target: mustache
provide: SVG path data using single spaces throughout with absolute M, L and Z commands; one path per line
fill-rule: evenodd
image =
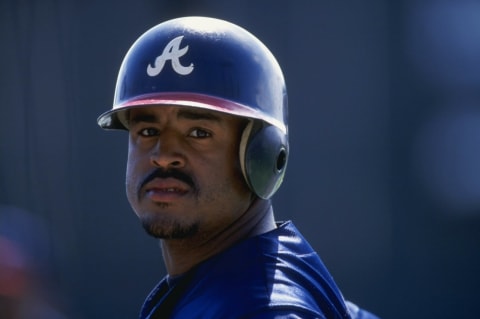
M 177 169 L 168 169 L 168 170 L 161 168 L 157 168 L 152 172 L 144 178 L 140 185 L 139 190 L 141 189 L 148 183 L 156 178 L 164 179 L 169 178 L 173 178 L 183 182 L 184 183 L 188 185 L 192 188 L 195 189 L 195 183 L 192 177 L 189 175 Z

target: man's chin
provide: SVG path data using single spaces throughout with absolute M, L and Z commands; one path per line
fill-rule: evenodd
M 147 234 L 155 238 L 162 239 L 185 239 L 194 236 L 198 231 L 198 224 L 193 224 L 186 225 L 175 222 L 169 221 L 171 222 L 164 221 L 160 222 L 147 219 L 142 219 L 142 225 Z

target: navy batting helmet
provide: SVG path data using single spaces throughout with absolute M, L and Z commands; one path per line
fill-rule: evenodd
M 131 47 L 124 59 L 118 75 L 112 111 L 104 112 L 98 119 L 98 124 L 104 129 L 128 129 L 125 111 L 137 107 L 171 105 L 186 106 L 213 110 L 251 119 L 243 134 L 239 152 L 243 174 L 251 190 L 261 198 L 270 198 L 281 184 L 286 168 L 288 155 L 287 98 L 285 82 L 280 66 L 268 48 L 249 32 L 234 24 L 218 19 L 202 17 L 185 17 L 167 21 L 152 28 L 143 34 Z

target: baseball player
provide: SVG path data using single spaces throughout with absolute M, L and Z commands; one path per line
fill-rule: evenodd
M 271 199 L 282 182 L 289 156 L 287 112 L 287 91 L 281 69 L 271 52 L 254 36 L 239 26 L 222 20 L 203 17 L 185 17 L 167 21 L 152 28 L 139 37 L 125 56 L 118 75 L 113 108 L 99 116 L 98 123 L 103 129 L 126 129 L 129 134 L 126 186 L 128 200 L 148 234 L 160 240 L 164 261 L 168 273 L 149 294 L 141 310 L 140 318 L 220 318 L 377 318 L 371 314 L 344 300 L 334 281 L 317 254 L 291 222 L 275 222 Z

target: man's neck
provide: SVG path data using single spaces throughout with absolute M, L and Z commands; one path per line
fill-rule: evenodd
M 227 249 L 234 244 L 244 239 L 265 233 L 276 228 L 271 201 L 267 200 L 256 199 L 244 214 L 243 214 L 232 224 L 210 237 L 200 239 L 196 238 L 168 240 L 161 240 L 161 246 L 165 265 L 168 272 L 171 276 L 183 274 L 201 262 Z

